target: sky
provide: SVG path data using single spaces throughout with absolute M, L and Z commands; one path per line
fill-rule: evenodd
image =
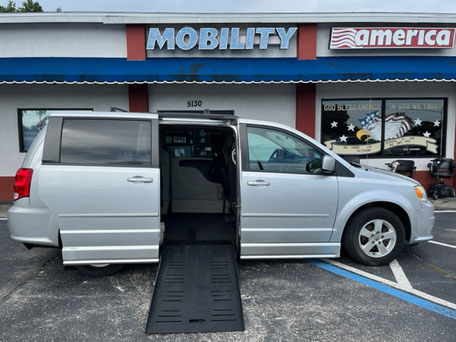
M 205 0 L 37 0 L 45 11 L 53 12 L 59 7 L 64 11 L 71 11 L 134 12 L 194 12 L 199 13 L 210 12 L 214 13 L 219 12 L 225 13 L 232 12 L 350 12 L 354 11 L 398 12 L 427 12 L 456 13 L 456 0 L 289 0 L 285 1 L 273 0 L 231 0 L 227 1 Z M 23 0 L 15 0 L 19 7 Z M 6 4 L 7 0 L 0 0 L 0 4 Z

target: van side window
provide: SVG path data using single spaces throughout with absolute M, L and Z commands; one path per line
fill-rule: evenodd
M 64 119 L 62 132 L 60 161 L 62 164 L 85 165 L 116 166 L 151 166 L 151 122 L 138 120 L 88 119 Z
M 267 128 L 257 127 L 251 127 L 247 126 L 247 135 L 249 155 L 249 163 L 250 171 L 290 173 L 300 173 L 304 174 L 313 173 L 320 173 L 323 154 L 322 153 L 304 141 L 282 131 Z

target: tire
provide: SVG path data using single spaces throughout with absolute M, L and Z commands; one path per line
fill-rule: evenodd
M 377 207 L 372 207 L 363 210 L 357 213 L 349 220 L 344 233 L 342 243 L 346 251 L 354 260 L 365 265 L 374 266 L 384 265 L 389 263 L 399 255 L 405 245 L 405 230 L 401 220 L 392 212 L 386 209 Z
M 432 194 L 432 198 L 435 200 L 437 200 L 439 197 L 439 195 L 437 191 L 434 191 Z
M 449 196 L 451 197 L 455 197 L 456 196 L 456 192 L 455 189 L 451 189 L 450 192 Z
M 119 271 L 123 268 L 124 265 L 120 264 L 107 264 L 103 265 L 77 265 L 75 266 L 78 271 L 83 274 L 96 277 L 99 277 L 111 275 Z

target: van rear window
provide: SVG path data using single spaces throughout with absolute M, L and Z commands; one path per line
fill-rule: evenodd
M 62 164 L 85 165 L 116 166 L 151 166 L 151 121 L 131 120 L 95 119 L 65 119 L 63 123 L 60 156 L 60 161 Z

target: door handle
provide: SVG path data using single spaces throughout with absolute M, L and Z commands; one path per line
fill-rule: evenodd
M 247 184 L 249 186 L 269 186 L 270 184 L 270 182 L 263 180 L 257 180 L 253 181 L 248 181 Z
M 146 177 L 140 176 L 135 176 L 127 178 L 128 182 L 137 183 L 151 183 L 153 182 L 153 178 Z

